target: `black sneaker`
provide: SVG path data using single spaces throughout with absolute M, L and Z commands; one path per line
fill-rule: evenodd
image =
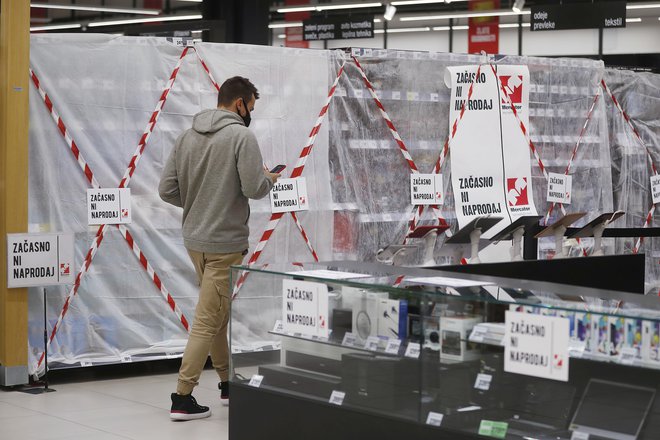
M 211 414 L 209 407 L 199 405 L 196 401 L 192 394 L 188 395 L 179 395 L 176 393 L 172 393 L 171 396 L 172 404 L 170 414 L 171 420 L 181 421 L 199 419 L 209 417 Z
M 221 402 L 224 406 L 228 406 L 229 404 L 229 382 L 219 382 L 218 384 L 218 388 L 221 392 Z

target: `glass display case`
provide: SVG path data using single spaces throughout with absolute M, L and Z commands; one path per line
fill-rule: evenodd
M 361 426 L 351 427 L 349 422 L 322 429 L 324 434 L 350 435 L 370 424 L 402 423 L 406 430 L 424 429 L 429 438 L 476 438 L 573 439 L 660 439 L 660 299 L 656 297 L 557 284 L 353 262 L 302 265 L 290 264 L 232 268 L 232 280 L 241 286 L 233 303 L 230 330 L 232 357 L 230 432 L 251 421 L 235 419 L 243 410 L 242 391 L 267 394 L 276 407 L 287 408 L 287 399 L 295 399 L 309 415 L 289 414 L 299 424 L 307 417 L 316 419 L 327 410 L 358 414 Z M 277 422 L 268 428 L 276 439 Z

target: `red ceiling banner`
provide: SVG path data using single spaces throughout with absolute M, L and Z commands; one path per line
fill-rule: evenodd
M 309 42 L 303 40 L 303 29 L 301 25 L 300 27 L 285 28 L 285 33 L 286 37 L 285 42 L 285 47 L 309 48 Z M 297 12 L 293 13 L 285 13 L 285 21 L 289 22 L 292 21 L 301 21 L 310 18 L 310 12 Z M 286 6 L 290 6 L 309 5 L 310 0 L 286 0 Z
M 468 32 L 468 53 L 480 53 L 482 50 L 490 54 L 495 54 L 499 53 L 499 17 L 475 17 L 468 20 L 469 27 Z M 468 9 L 472 11 L 485 10 L 492 10 L 500 8 L 500 0 L 469 0 Z

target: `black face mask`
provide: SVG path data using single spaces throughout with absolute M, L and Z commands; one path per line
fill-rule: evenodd
M 243 116 L 239 114 L 243 120 L 246 127 L 249 127 L 251 120 L 251 115 L 249 110 L 246 104 L 245 105 L 245 101 L 243 101 L 246 113 L 246 116 Z

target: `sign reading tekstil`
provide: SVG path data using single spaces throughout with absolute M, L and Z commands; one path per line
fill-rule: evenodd
M 283 286 L 282 309 L 282 320 L 284 332 L 293 334 L 298 333 L 308 336 L 329 337 L 328 316 L 328 290 L 325 284 L 287 279 L 283 279 Z
M 505 354 L 504 371 L 509 372 L 568 382 L 569 362 L 568 350 L 569 340 L 569 322 L 568 318 L 546 316 L 510 311 L 506 311 L 505 318 Z
M 531 22 L 530 27 L 532 31 L 601 28 L 614 28 L 626 26 L 626 1 L 601 1 L 599 2 L 566 2 L 562 4 L 542 5 L 534 5 L 531 9 Z
M 309 205 L 307 193 L 306 181 L 304 177 L 299 177 L 292 179 L 279 179 L 272 189 L 270 194 L 271 202 L 271 207 L 272 213 L 294 212 L 299 211 L 305 211 L 309 209 Z
M 131 223 L 131 193 L 129 188 L 110 188 L 106 189 L 87 189 L 88 225 L 117 224 L 126 224 Z
M 410 180 L 411 196 L 411 205 L 442 205 L 444 201 L 443 196 L 443 181 L 442 174 L 411 174 Z
M 62 284 L 72 284 L 74 280 L 74 247 L 72 234 L 39 233 L 31 234 L 7 234 L 8 288 L 44 286 Z
M 315 18 L 303 21 L 303 40 L 308 41 L 331 40 L 374 38 L 374 16 L 361 17 L 351 16 L 342 16 L 340 17 L 335 17 Z

